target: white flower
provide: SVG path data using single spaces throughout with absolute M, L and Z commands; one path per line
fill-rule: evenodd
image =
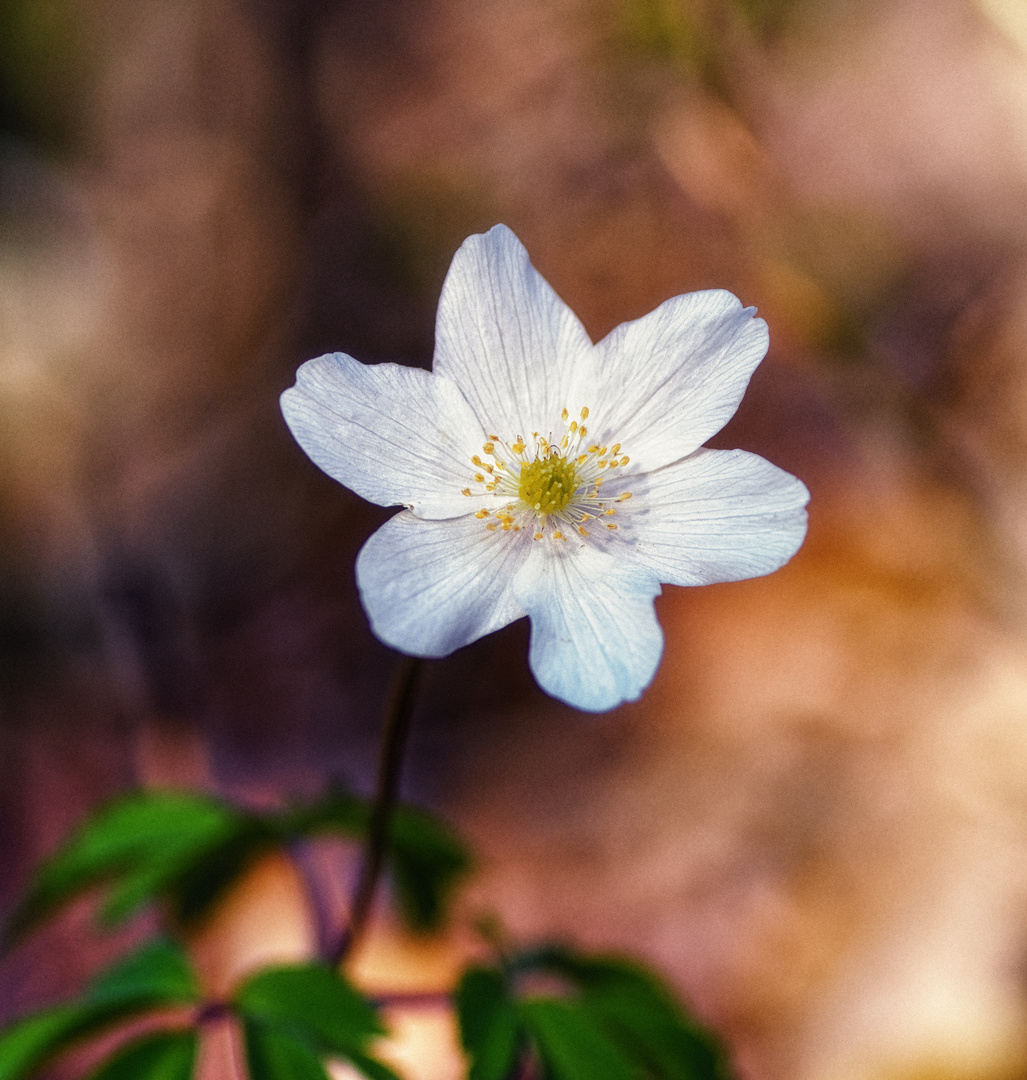
M 576 317 L 531 265 L 523 246 L 506 226 L 467 239 L 454 257 L 439 300 L 433 372 L 391 364 L 366 366 L 339 352 L 304 363 L 281 403 L 287 422 L 304 451 L 328 474 L 374 504 L 406 506 L 366 541 L 355 568 L 362 601 L 377 637 L 406 654 L 441 657 L 527 614 L 531 620 L 530 667 L 544 690 L 583 710 L 602 711 L 638 697 L 654 677 L 664 645 L 653 602 L 662 582 L 692 586 L 765 575 L 787 562 L 804 541 L 808 492 L 800 481 L 752 453 L 701 448 L 731 417 L 768 345 L 767 325 L 726 290 L 680 295 L 593 345 Z

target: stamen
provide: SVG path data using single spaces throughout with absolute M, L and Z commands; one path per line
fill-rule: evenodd
M 580 412 L 580 416 L 582 420 L 588 419 L 589 411 L 588 407 L 583 407 Z
M 561 414 L 561 419 L 566 423 L 569 417 L 568 408 L 564 407 Z
M 492 455 L 494 451 L 494 446 L 493 442 L 486 442 L 483 446 L 484 452 L 489 455 Z
M 617 524 L 613 523 L 608 523 L 606 527 L 610 530 L 615 530 L 618 528 Z
M 460 492 L 464 495 L 470 497 L 472 493 L 470 489 L 469 488 L 465 488 Z

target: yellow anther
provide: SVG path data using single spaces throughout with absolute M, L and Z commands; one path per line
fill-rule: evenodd
M 512 447 L 513 451 L 517 454 L 522 454 L 525 449 L 525 444 L 522 438 L 519 437 L 513 444 Z
M 495 490 L 497 486 L 497 482 L 493 482 L 485 485 L 486 491 L 490 491 L 490 492 Z
M 481 456 L 475 455 L 471 460 L 474 465 L 480 468 L 484 467 L 480 457 Z
M 552 535 L 554 540 L 558 540 L 566 542 L 566 539 L 563 534 L 559 531 L 555 531 Z
M 611 449 L 611 452 L 615 457 L 619 452 L 621 445 L 620 443 L 615 443 Z
M 579 429 L 579 436 L 583 438 L 587 433 L 587 429 L 583 424 Z M 584 409 L 583 412 L 587 413 L 587 409 Z
M 536 532 L 533 536 L 533 540 L 537 541 L 543 539 L 543 532 Z
M 610 463 L 605 460 L 600 460 L 597 464 L 599 468 L 605 468 Z
M 624 502 L 632 497 L 632 492 L 626 492 L 618 496 L 618 501 Z
M 495 531 L 497 527 L 497 523 L 491 522 L 485 526 L 488 531 Z
M 607 452 L 607 447 L 604 446 L 599 448 L 598 452 L 600 456 L 605 456 Z
M 497 459 L 495 463 L 495 468 L 501 470 L 506 470 L 506 463 Z
M 617 524 L 613 523 L 608 523 L 606 527 L 610 530 L 615 530 L 618 528 Z
M 483 451 L 489 455 L 493 454 L 494 450 L 494 446 L 493 442 L 487 442 L 483 444 Z
M 588 536 L 588 530 L 582 525 L 580 525 L 576 528 L 580 535 L 584 536 Z
M 487 464 L 483 466 L 484 470 L 490 474 L 493 474 L 495 468 L 491 465 Z
M 482 509 L 475 513 L 475 517 L 480 520 L 484 519 L 490 516 L 489 511 L 485 509 Z
M 626 455 L 621 458 L 620 462 L 620 466 L 625 466 L 630 462 L 630 458 Z
M 589 410 L 588 407 L 583 407 L 580 412 L 580 416 L 582 420 L 586 420 L 589 414 Z
M 511 531 L 512 523 L 508 521 L 504 521 L 502 524 L 503 531 Z
M 587 461 L 588 455 L 586 454 L 582 454 L 576 458 L 576 464 L 580 465 Z
M 471 490 L 468 488 L 464 488 L 461 493 L 466 496 L 471 496 Z
M 561 415 L 561 419 L 566 423 L 569 417 L 569 410 L 565 407 L 562 411 Z
M 499 436 L 492 434 L 488 434 L 488 438 L 493 442 L 499 441 Z
M 566 434 L 561 440 L 560 444 L 562 449 L 566 449 L 569 443 L 569 438 Z
M 598 444 L 593 444 L 588 447 L 588 453 L 599 453 L 599 448 Z
M 604 511 L 604 512 L 606 516 L 610 516 L 615 515 L 616 511 L 616 510 L 612 508 Z
M 569 426 L 569 430 L 572 435 L 578 431 L 578 426 L 577 421 L 571 421 Z
M 485 479 L 484 474 L 478 473 L 474 475 L 474 480 L 479 483 L 483 483 Z

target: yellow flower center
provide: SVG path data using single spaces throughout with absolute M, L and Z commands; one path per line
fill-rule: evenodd
M 617 514 L 615 505 L 632 498 L 629 491 L 604 496 L 601 490 L 605 481 L 629 464 L 629 456 L 620 454 L 621 444 L 606 445 L 588 441 L 588 406 L 580 409 L 580 421 L 571 419 L 566 407 L 559 418 L 564 432 L 558 437 L 532 432 L 530 440 L 519 434 L 510 442 L 490 433 L 479 454 L 472 457 L 474 487 L 464 487 L 461 492 L 470 499 L 479 495 L 502 502 L 498 505 L 484 506 L 474 514 L 489 532 L 531 530 L 533 540 L 540 541 L 548 535 L 554 541 L 567 542 L 564 528 L 586 538 L 593 527 L 616 531 L 619 525 L 607 519 Z
M 557 453 L 549 457 L 525 463 L 521 469 L 518 495 L 521 501 L 542 517 L 560 513 L 567 507 L 578 487 L 577 472 L 574 462 Z

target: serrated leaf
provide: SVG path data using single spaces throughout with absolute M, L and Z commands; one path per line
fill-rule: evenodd
M 169 874 L 200 852 L 218 843 L 237 826 L 241 816 L 228 805 L 203 796 L 176 792 L 138 792 L 106 806 L 81 826 L 55 856 L 43 865 L 27 895 L 6 926 L 5 940 L 9 941 L 89 887 L 125 874 L 149 874 L 154 883 L 162 881 L 161 867 L 167 867 Z M 137 890 L 135 900 L 145 899 Z M 121 904 L 127 910 L 134 906 Z
M 449 900 L 457 881 L 471 868 L 472 861 L 469 851 L 456 834 L 440 820 L 422 810 L 406 805 L 397 808 L 390 824 L 389 864 L 398 907 L 407 926 L 416 931 L 430 931 L 438 928 L 444 920 Z
M 265 969 L 244 983 L 235 994 L 235 1004 L 244 1017 L 291 1031 L 312 1043 L 327 1053 L 362 1053 L 370 1039 L 385 1032 L 374 1008 L 346 979 L 322 964 L 309 964 Z
M 584 1008 L 576 1002 L 553 998 L 533 998 L 518 1002 L 519 1017 L 532 1036 L 547 1073 L 554 1080 L 639 1080 L 643 1075 L 608 1037 Z
M 462 1044 L 470 1060 L 469 1080 L 505 1080 L 512 1070 L 518 1050 L 518 1015 L 505 978 L 501 972 L 492 968 L 472 967 L 465 972 L 456 990 L 456 1004 Z
M 90 1075 L 89 1080 L 191 1080 L 197 1053 L 197 1034 L 193 1031 L 160 1032 L 135 1040 L 123 1047 L 111 1058 Z
M 244 1038 L 249 1080 L 330 1080 L 323 1063 L 309 1045 L 289 1033 L 248 1020 L 244 1025 Z
M 146 944 L 113 965 L 94 979 L 85 995 L 85 1003 L 91 1006 L 112 1005 L 130 1002 L 138 1004 L 147 1003 L 160 1004 L 191 1003 L 200 1000 L 200 990 L 188 958 L 180 946 L 170 940 L 160 939 Z

